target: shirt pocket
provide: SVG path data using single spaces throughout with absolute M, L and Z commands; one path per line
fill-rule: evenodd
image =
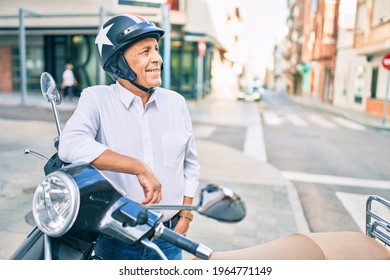
M 180 162 L 181 161 L 183 161 L 184 157 L 187 140 L 187 138 L 184 133 L 175 133 L 173 134 L 167 134 L 162 136 L 163 152 L 163 158 L 164 156 L 163 162 L 165 166 L 173 168 L 176 168 Z

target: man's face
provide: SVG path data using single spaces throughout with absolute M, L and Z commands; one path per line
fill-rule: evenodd
M 147 88 L 153 88 L 161 85 L 161 71 L 162 59 L 159 53 L 159 46 L 157 40 L 153 38 L 146 38 L 139 41 L 127 48 L 124 52 L 124 56 L 128 64 L 131 68 L 137 75 L 135 82 Z

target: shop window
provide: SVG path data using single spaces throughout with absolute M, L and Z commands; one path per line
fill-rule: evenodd
M 26 46 L 26 59 L 25 63 L 26 69 L 27 85 L 26 85 L 29 92 L 40 92 L 40 75 L 44 70 L 43 55 L 42 46 Z M 19 54 L 19 48 L 13 46 L 11 58 L 13 67 L 12 68 L 12 78 L 13 90 L 21 90 L 21 80 Z

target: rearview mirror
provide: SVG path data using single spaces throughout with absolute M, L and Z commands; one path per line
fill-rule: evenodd
M 61 95 L 60 94 L 60 90 L 58 85 L 52 76 L 47 72 L 42 72 L 40 82 L 41 86 L 41 90 L 42 94 L 47 101 L 50 102 L 54 101 L 56 105 L 60 105 L 62 101 Z
M 238 195 L 229 188 L 222 185 L 218 185 L 210 184 L 201 190 L 200 201 L 197 207 L 197 212 L 201 214 L 221 221 L 230 222 L 236 222 L 241 221 L 245 217 L 246 213 L 246 208 L 244 203 Z

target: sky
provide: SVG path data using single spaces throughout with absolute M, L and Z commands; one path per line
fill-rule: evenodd
M 196 15 L 196 24 L 191 28 L 199 28 L 202 30 L 207 30 L 221 42 L 224 43 L 228 50 L 232 50 L 234 44 L 232 40 L 231 33 L 239 32 L 240 41 L 239 52 L 235 51 L 228 54 L 230 59 L 234 60 L 238 60 L 246 62 L 246 68 L 250 72 L 256 71 L 256 74 L 249 74 L 249 76 L 263 76 L 265 71 L 266 65 L 271 61 L 273 49 L 276 41 L 282 39 L 287 33 L 287 26 L 286 22 L 288 13 L 287 0 L 198 0 L 197 5 L 208 2 L 209 12 L 201 15 Z M 236 24 L 227 24 L 226 11 L 232 11 L 233 7 L 241 7 L 240 13 L 241 21 L 238 28 Z M 226 32 L 226 28 L 237 28 L 236 30 L 230 30 L 230 32 Z M 210 30 L 211 26 L 208 22 L 212 22 L 215 29 Z
M 242 7 L 242 14 L 244 29 L 246 31 L 243 35 L 247 44 L 248 52 L 250 55 L 249 63 L 248 67 L 253 69 L 256 73 L 259 72 L 264 74 L 265 68 L 271 59 L 274 45 L 276 41 L 282 39 L 288 31 L 286 21 L 288 13 L 287 0 L 240 0 Z

